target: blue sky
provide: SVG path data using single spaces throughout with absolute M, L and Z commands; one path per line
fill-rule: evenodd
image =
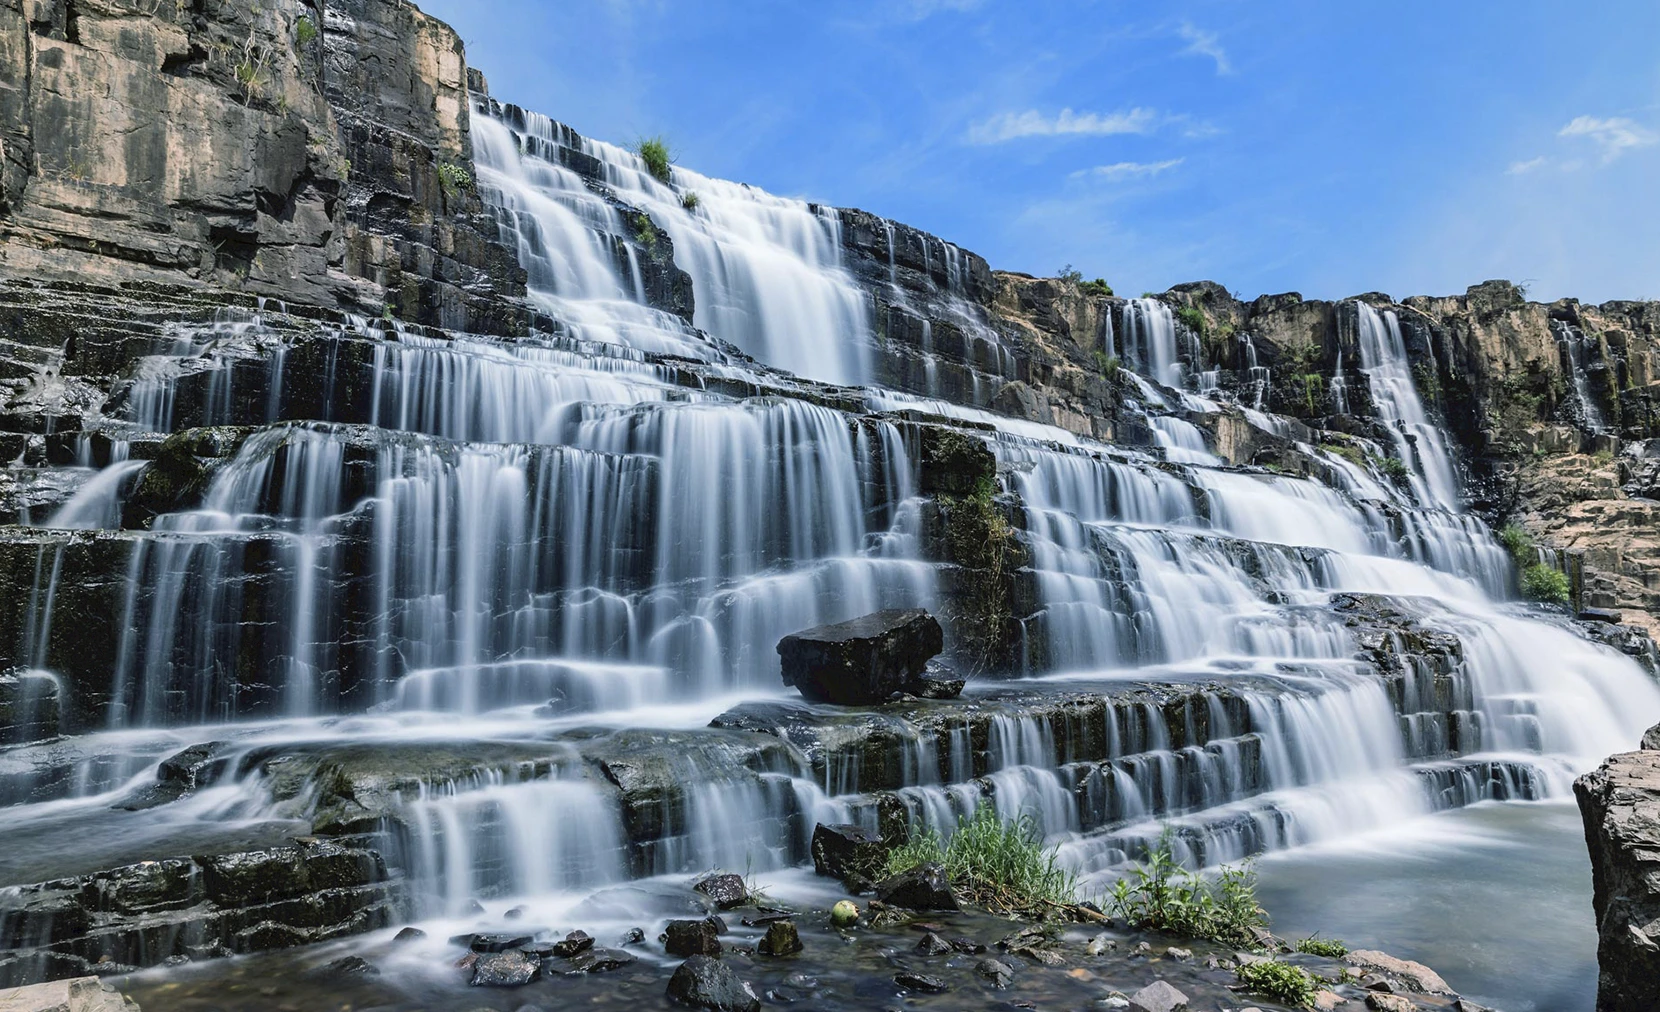
M 458 28 L 496 97 L 543 112 L 593 136 L 626 144 L 643 135 L 664 134 L 683 165 L 784 193 L 873 211 L 931 231 L 985 256 L 995 267 L 1049 275 L 1066 262 L 1128 294 L 1204 277 L 1245 295 L 1295 290 L 1310 296 L 1449 294 L 1492 276 L 1526 282 L 1535 298 L 1660 298 L 1660 1 L 1540 2 L 1529 0 L 1407 0 L 1395 4 L 1226 0 L 1170 4 L 1024 0 L 420 0 L 420 6 Z

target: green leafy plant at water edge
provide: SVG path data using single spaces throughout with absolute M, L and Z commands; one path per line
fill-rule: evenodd
M 1223 869 L 1213 881 L 1181 867 L 1172 854 L 1167 836 L 1154 846 L 1141 866 L 1115 884 L 1109 900 L 1112 912 L 1134 926 L 1192 938 L 1213 940 L 1232 945 L 1256 946 L 1255 930 L 1265 927 L 1268 919 L 1255 897 L 1256 873 L 1249 864 L 1239 868 Z
M 660 182 L 667 184 L 671 177 L 671 164 L 673 160 L 668 144 L 661 136 L 642 138 L 636 144 L 635 152 L 645 165 L 649 173 Z
M 1241 965 L 1236 972 L 1239 980 L 1252 992 L 1285 1004 L 1305 1008 L 1312 1005 L 1319 987 L 1312 976 L 1299 967 L 1273 960 L 1261 960 Z
M 1300 952 L 1335 959 L 1341 959 L 1347 955 L 1349 950 L 1343 942 L 1333 939 L 1324 939 L 1317 936 L 1300 939 L 1295 946 L 1296 951 Z
M 893 875 L 926 863 L 942 864 L 952 883 L 970 902 L 994 912 L 1045 913 L 1047 908 L 1069 906 L 1077 900 L 1077 875 L 1059 866 L 1055 849 L 1044 848 L 1040 831 L 1029 815 L 1005 823 L 990 805 L 981 805 L 971 817 L 960 818 L 956 833 L 945 843 L 932 830 L 918 835 L 889 855 L 887 870 Z
M 1505 526 L 1499 533 L 1498 538 L 1500 542 L 1519 565 L 1526 565 L 1534 562 L 1534 541 L 1527 531 L 1518 525 L 1512 523 Z
M 1571 596 L 1571 586 L 1566 575 L 1553 567 L 1540 563 L 1534 563 L 1524 570 L 1522 576 L 1522 590 L 1525 596 L 1535 601 L 1565 605 L 1569 603 Z

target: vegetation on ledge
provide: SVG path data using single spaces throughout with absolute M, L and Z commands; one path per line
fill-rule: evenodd
M 1255 895 L 1256 873 L 1250 866 L 1222 870 L 1214 881 L 1182 868 L 1172 854 L 1168 838 L 1163 838 L 1150 852 L 1143 864 L 1127 877 L 1118 880 L 1110 897 L 1111 912 L 1135 927 L 1251 948 L 1260 944 L 1256 933 L 1265 928 L 1268 920 Z
M 1533 537 L 1517 524 L 1509 524 L 1500 531 L 1499 539 L 1509 553 L 1517 568 L 1521 593 L 1528 599 L 1543 603 L 1566 605 L 1571 602 L 1572 588 L 1565 573 L 1541 561 Z
M 1306 971 L 1293 965 L 1275 960 L 1264 959 L 1242 964 L 1237 968 L 1236 973 L 1241 983 L 1252 992 L 1285 1004 L 1304 1008 L 1312 1006 L 1319 988 L 1315 979 Z
M 971 817 L 959 819 L 957 831 L 945 843 L 932 831 L 922 833 L 889 854 L 888 874 L 897 874 L 923 864 L 935 863 L 944 866 L 953 886 L 967 901 L 995 913 L 1048 915 L 1053 909 L 1071 906 L 1077 901 L 1077 875 L 1059 866 L 1056 849 L 1045 849 L 1040 831 L 1029 815 L 1005 823 L 990 805 L 981 805 Z
M 668 184 L 671 178 L 671 164 L 673 160 L 670 149 L 665 139 L 661 135 L 648 138 L 641 138 L 636 142 L 635 152 L 645 165 L 648 172 L 661 183 Z

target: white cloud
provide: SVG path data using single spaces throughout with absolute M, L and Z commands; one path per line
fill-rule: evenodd
M 1660 136 L 1631 120 L 1623 117 L 1600 118 L 1582 115 L 1572 120 L 1559 131 L 1559 137 L 1581 137 L 1588 138 L 1600 147 L 1604 164 L 1614 161 L 1630 149 L 1650 146 L 1660 142 Z
M 1529 160 L 1512 162 L 1506 170 L 1506 175 L 1521 175 L 1529 173 L 1543 166 L 1547 162 L 1543 155 Z
M 976 144 L 995 144 L 1026 137 L 1039 136 L 1146 134 L 1156 128 L 1159 118 L 1154 110 L 1138 107 L 1127 111 L 1108 114 L 1078 113 L 1067 107 L 1054 117 L 1049 117 L 1034 109 L 1020 113 L 1002 113 L 971 126 L 967 136 L 968 142 Z
M 1075 179 L 1084 177 L 1114 181 L 1135 178 L 1156 176 L 1183 163 L 1184 157 L 1156 162 L 1120 162 L 1077 171 L 1070 175 Z
M 982 7 L 986 0 L 907 0 L 901 7 L 905 17 L 911 20 L 923 20 L 935 14 L 944 12 L 965 13 Z
M 1194 55 L 1207 57 L 1215 61 L 1216 71 L 1219 75 L 1226 75 L 1233 71 L 1226 52 L 1219 42 L 1219 37 L 1216 33 L 1203 31 L 1189 22 L 1183 22 L 1178 31 L 1179 35 L 1190 44 L 1181 52 L 1185 55 Z

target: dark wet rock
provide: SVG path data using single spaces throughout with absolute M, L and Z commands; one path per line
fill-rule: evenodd
M 520 920 L 525 916 L 526 910 L 523 906 L 511 908 L 503 914 L 504 919 L 511 920 Z
M 697 892 L 707 897 L 721 910 L 728 910 L 748 902 L 750 897 L 748 888 L 742 877 L 735 874 L 713 874 L 702 878 L 695 882 L 692 888 Z
M 339 975 L 363 975 L 376 976 L 380 975 L 380 970 L 364 958 L 357 956 L 347 956 L 329 963 L 323 968 L 327 973 Z
M 498 953 L 528 945 L 534 940 L 531 935 L 496 933 L 472 934 L 465 943 L 470 950 L 479 953 Z
M 846 705 L 872 705 L 883 702 L 922 674 L 928 661 L 943 650 L 943 632 L 937 620 L 921 609 L 880 611 L 851 621 L 807 629 L 783 638 L 777 645 L 784 684 L 796 686 L 809 700 Z
M 956 937 L 949 940 L 950 944 L 954 950 L 960 953 L 976 955 L 985 953 L 988 946 L 966 937 Z
M 642 928 L 636 927 L 627 930 L 619 940 L 618 945 L 632 945 L 644 943 L 645 938 L 645 933 Z
M 473 964 L 472 986 L 503 987 L 514 987 L 526 985 L 536 980 L 540 975 L 541 961 L 526 953 L 514 950 L 481 954 Z
M 713 919 L 706 918 L 698 920 L 670 920 L 665 928 L 664 941 L 667 953 L 672 956 L 686 957 L 695 955 L 708 956 L 719 956 L 722 944 L 718 940 L 719 928 Z
M 631 954 L 617 949 L 596 948 L 582 952 L 569 960 L 566 972 L 577 973 L 599 973 L 612 972 L 626 967 L 636 962 L 637 958 Z
M 1581 621 L 1618 625 L 1623 622 L 1623 616 L 1621 612 L 1612 609 L 1596 608 L 1587 607 L 1580 610 L 1577 614 L 1577 618 Z
M 955 951 L 952 944 L 933 931 L 929 931 L 924 934 L 915 947 L 916 952 L 925 956 L 935 956 Z
M 976 973 L 985 978 L 995 987 L 1000 989 L 1008 986 L 1013 981 L 1014 973 L 1014 968 L 1004 961 L 992 958 L 987 958 L 979 961 L 975 967 Z
M 816 873 L 843 880 L 855 875 L 872 882 L 885 872 L 889 850 L 880 833 L 854 825 L 827 825 L 820 823 L 815 828 L 810 847 Z
M 744 927 L 764 927 L 780 921 L 792 920 L 795 915 L 785 912 L 769 914 L 745 916 L 741 922 Z
M 553 957 L 569 959 L 594 947 L 595 940 L 585 932 L 578 930 L 570 933 L 562 940 L 553 944 L 552 953 Z
M 1188 997 L 1166 981 L 1159 980 L 1131 994 L 1129 1008 L 1130 1012 L 1184 1012 L 1188 1007 Z
M 734 970 L 717 960 L 704 955 L 692 955 L 678 968 L 670 979 L 667 989 L 669 997 L 683 1004 L 716 1012 L 759 1012 L 761 1004 L 751 985 L 739 978 Z
M 1495 1012 L 1495 1010 L 1464 998 L 1458 998 L 1453 1005 L 1454 1012 Z
M 393 940 L 397 944 L 407 944 L 426 939 L 427 933 L 423 930 L 413 926 L 406 926 L 397 933 Z
M 935 700 L 945 700 L 959 698 L 966 684 L 966 680 L 936 658 L 926 664 L 923 673 L 904 687 L 905 692 L 920 699 Z
M 1575 793 L 1581 810 L 1593 874 L 1593 903 L 1599 935 L 1598 958 L 1600 968 L 1597 1005 L 1599 1012 L 1633 1012 L 1660 1007 L 1660 940 L 1649 927 L 1660 920 L 1660 752 L 1646 746 L 1644 750 L 1614 755 L 1575 783 Z M 1660 738 L 1660 727 L 1645 734 L 1645 747 L 1651 738 Z
M 908 971 L 896 974 L 893 978 L 894 982 L 900 986 L 909 990 L 919 991 L 929 993 L 942 993 L 950 989 L 947 982 L 939 977 Z
M 956 910 L 960 907 L 951 890 L 949 879 L 943 867 L 937 864 L 924 864 L 884 879 L 877 886 L 877 894 L 882 903 L 917 910 Z
M 970 434 L 937 426 L 927 426 L 923 428 L 922 452 L 919 466 L 921 490 L 925 493 L 944 493 L 950 495 L 966 495 L 974 493 L 983 482 L 996 478 L 996 459 L 985 440 Z
M 758 951 L 764 955 L 777 956 L 787 956 L 802 952 L 804 947 L 795 924 L 791 921 L 785 920 L 770 924 L 764 937 L 758 945 Z

